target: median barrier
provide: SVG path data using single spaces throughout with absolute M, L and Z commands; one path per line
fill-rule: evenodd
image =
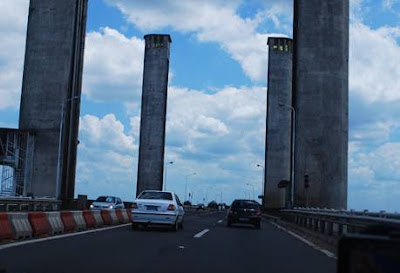
M 132 213 L 131 209 L 126 209 L 126 212 L 128 216 L 130 222 L 132 222 Z
M 113 221 L 111 217 L 110 212 L 109 210 L 101 210 L 101 215 L 103 222 L 104 225 L 112 225 L 113 223 Z
M 62 221 L 64 225 L 64 231 L 66 232 L 75 231 L 76 229 L 76 223 L 74 218 L 71 212 L 69 211 L 62 211 L 60 212 Z
M 92 213 L 93 216 L 95 221 L 95 226 L 98 227 L 102 227 L 104 225 L 100 210 L 93 210 Z
M 29 222 L 28 217 L 28 213 L 8 213 L 8 218 L 11 225 L 11 229 L 12 229 L 14 239 L 20 239 L 31 238 L 33 233 L 32 228 Z
M 51 228 L 50 232 L 52 235 L 62 233 L 64 232 L 64 226 L 62 221 L 61 218 L 60 212 L 46 212 L 46 215 Z
M 72 214 L 76 223 L 76 230 L 80 231 L 85 230 L 86 230 L 86 223 L 82 213 L 82 211 L 71 211 Z
M 112 225 L 118 225 L 119 223 L 118 216 L 117 218 L 116 211 L 114 210 L 110 210 L 109 213 L 111 217 L 112 221 Z
M 85 221 L 86 223 L 87 228 L 94 228 L 96 225 L 96 221 L 91 210 L 84 210 L 82 213 Z
M 10 223 L 8 217 L 7 213 L 0 213 L 0 241 L 13 239 L 13 235 Z
M 130 221 L 129 217 L 126 210 L 122 210 L 121 212 L 123 219 L 123 223 L 129 223 Z
M 51 227 L 49 222 L 44 212 L 29 212 L 28 214 L 28 218 L 29 222 L 31 225 L 33 233 L 33 236 L 37 237 L 38 236 L 43 236 L 50 235 L 51 233 Z
M 122 210 L 120 209 L 116 209 L 115 211 L 117 218 L 120 224 L 121 222 L 121 224 L 125 223 L 125 222 L 124 218 L 122 214 Z

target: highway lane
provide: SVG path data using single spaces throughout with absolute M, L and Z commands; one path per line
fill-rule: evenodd
M 132 231 L 129 226 L 71 237 L 19 246 L 11 248 L 0 250 L 0 267 L 5 268 L 7 273 L 54 272 L 62 273 L 67 272 L 139 272 L 143 273 L 150 272 L 251 272 L 336 272 L 336 261 L 267 222 L 263 222 L 261 231 L 246 226 L 226 227 L 224 219 L 225 213 L 218 212 L 207 215 L 186 215 L 184 229 L 176 233 L 160 228 L 146 230 Z

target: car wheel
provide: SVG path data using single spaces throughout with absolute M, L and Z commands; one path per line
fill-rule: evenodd
M 261 223 L 259 222 L 255 224 L 255 228 L 257 229 L 261 229 Z
M 132 223 L 132 224 L 131 228 L 132 226 L 132 230 L 137 230 L 138 228 L 138 224 L 136 223 Z
M 232 223 L 230 220 L 227 220 L 227 227 L 231 227 Z
M 175 223 L 176 224 L 173 224 L 171 228 L 173 229 L 171 230 L 177 232 L 179 229 L 179 224 L 177 220 Z

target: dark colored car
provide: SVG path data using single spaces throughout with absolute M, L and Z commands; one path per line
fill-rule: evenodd
M 227 221 L 227 226 L 231 226 L 231 225 L 236 223 L 249 224 L 254 225 L 258 229 L 260 229 L 261 221 L 261 209 L 260 204 L 255 201 L 251 200 L 234 200 L 228 212 Z
M 196 209 L 197 211 L 200 210 L 205 210 L 205 205 L 201 203 L 202 204 L 198 204 Z

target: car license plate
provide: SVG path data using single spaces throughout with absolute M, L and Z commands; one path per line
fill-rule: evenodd
M 158 209 L 158 207 L 156 206 L 146 206 L 147 210 L 157 211 Z
M 249 221 L 249 219 L 247 218 L 239 218 L 239 221 Z

